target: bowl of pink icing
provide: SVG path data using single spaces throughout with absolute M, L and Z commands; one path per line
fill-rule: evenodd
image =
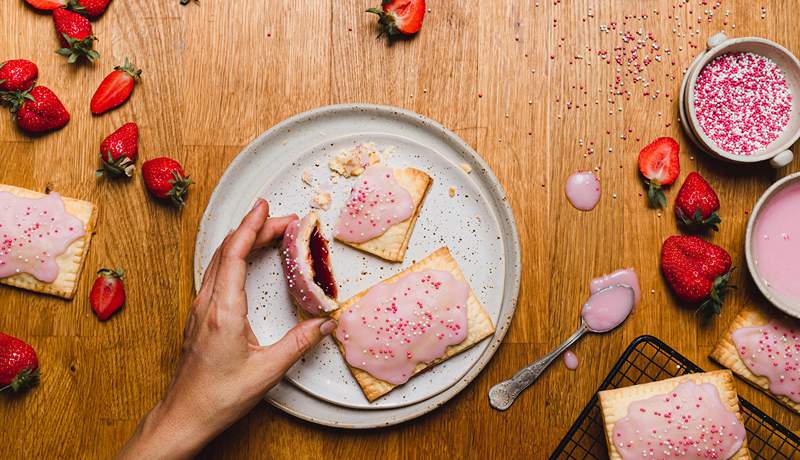
M 788 50 L 775 42 L 757 37 L 729 38 L 721 32 L 708 39 L 708 49 L 699 55 L 687 70 L 681 86 L 682 102 L 679 106 L 682 125 L 689 136 L 700 148 L 713 156 L 733 163 L 751 163 L 767 161 L 775 168 L 786 166 L 794 159 L 790 148 L 800 137 L 800 61 Z
M 800 318 L 800 173 L 794 173 L 776 182 L 763 194 L 756 204 L 751 214 L 746 231 L 745 250 L 747 265 L 753 279 L 760 290 L 769 301 L 789 315 Z

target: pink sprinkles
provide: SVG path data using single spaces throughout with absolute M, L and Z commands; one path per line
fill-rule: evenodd
M 739 155 L 751 155 L 764 150 L 783 133 L 789 122 L 792 110 L 792 94 L 784 75 L 775 62 L 768 58 L 752 53 L 727 53 L 716 58 L 704 67 L 696 80 L 694 105 L 699 123 L 705 134 L 721 149 L 729 153 Z

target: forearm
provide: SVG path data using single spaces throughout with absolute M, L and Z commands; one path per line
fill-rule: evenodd
M 123 460 L 144 458 L 161 459 L 185 459 L 195 457 L 202 447 L 217 434 L 213 427 L 199 423 L 190 416 L 184 418 L 172 410 L 163 401 L 158 404 L 143 418 L 132 437 L 123 447 L 117 455 L 117 459 Z

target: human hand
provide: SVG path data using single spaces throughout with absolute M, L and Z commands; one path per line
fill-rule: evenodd
M 143 419 L 136 432 L 119 454 L 117 458 L 184 458 L 193 456 L 210 440 L 253 408 L 299 358 L 336 327 L 334 319 L 318 318 L 301 322 L 276 343 L 268 346 L 260 346 L 248 322 L 245 286 L 247 256 L 254 250 L 267 246 L 282 235 L 286 227 L 296 216 L 269 218 L 269 204 L 260 199 L 234 232 L 227 236 L 215 253 L 204 275 L 202 285 L 192 306 L 185 328 L 182 352 L 176 373 L 164 398 Z

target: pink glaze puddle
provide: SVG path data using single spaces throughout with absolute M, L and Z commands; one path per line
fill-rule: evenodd
M 418 364 L 431 362 L 443 356 L 448 346 L 459 344 L 467 338 L 467 303 L 469 292 L 467 284 L 455 278 L 447 271 L 426 270 L 407 274 L 391 283 L 382 283 L 370 289 L 365 296 L 341 314 L 335 338 L 344 345 L 346 361 L 352 366 L 363 370 L 377 378 L 396 385 L 404 383 L 412 376 Z
M 356 179 L 357 183 L 353 188 L 347 203 L 341 212 L 335 231 L 335 237 L 342 241 L 354 243 L 362 243 L 382 235 L 391 226 L 404 221 L 412 216 L 414 209 L 413 199 L 408 191 L 398 184 L 394 177 L 392 169 L 380 166 L 370 166 L 363 175 Z
M 568 350 L 562 355 L 564 363 L 566 368 L 570 370 L 576 370 L 579 364 L 579 361 L 576 355 L 570 350 Z
M 572 206 L 579 210 L 586 211 L 592 210 L 597 204 L 600 197 L 601 191 L 599 179 L 592 173 L 587 171 L 579 171 L 570 175 L 566 182 L 565 191 L 566 195 Z
M 612 441 L 623 459 L 658 458 L 678 458 L 686 460 L 709 459 L 728 459 L 740 449 L 746 434 L 745 429 L 734 413 L 726 409 L 720 398 L 719 392 L 713 384 L 698 384 L 687 382 L 679 385 L 671 392 L 631 403 L 626 416 L 615 424 L 612 431 Z
M 731 337 L 743 362 L 754 374 L 765 377 L 769 380 L 769 389 L 773 394 L 786 396 L 794 402 L 800 402 L 800 336 L 800 329 L 791 327 L 786 323 L 774 320 L 766 325 L 760 326 L 739 328 L 732 333 Z
M 73 242 L 84 235 L 84 224 L 78 219 L 65 211 L 64 203 L 59 194 L 53 192 L 39 199 L 24 198 L 5 192 L 0 192 L 0 279 L 21 273 L 28 273 L 43 283 L 53 283 L 57 278 L 60 271 L 55 259 L 66 251 Z
M 760 211 L 755 222 L 752 243 L 754 260 L 757 267 L 757 274 L 764 282 L 770 291 L 790 303 L 800 303 L 800 182 L 785 187 L 774 194 Z
M 635 294 L 632 288 L 621 286 L 612 286 L 592 294 L 583 306 L 581 314 L 584 322 L 592 331 L 603 332 L 609 331 L 620 325 L 630 315 L 635 303 Z
M 641 299 L 641 293 L 638 278 L 633 268 L 628 268 L 624 269 L 620 269 L 608 274 L 592 279 L 590 283 L 590 292 L 593 294 L 605 288 L 615 285 L 620 285 L 620 284 L 629 286 L 634 290 L 635 296 L 635 304 L 638 305 Z
M 698 121 L 704 133 L 721 149 L 731 154 L 748 155 L 764 150 L 783 133 L 790 120 L 792 108 L 792 94 L 784 75 L 776 63 L 770 59 L 753 53 L 728 53 L 717 57 L 703 68 L 696 81 L 694 104 Z

